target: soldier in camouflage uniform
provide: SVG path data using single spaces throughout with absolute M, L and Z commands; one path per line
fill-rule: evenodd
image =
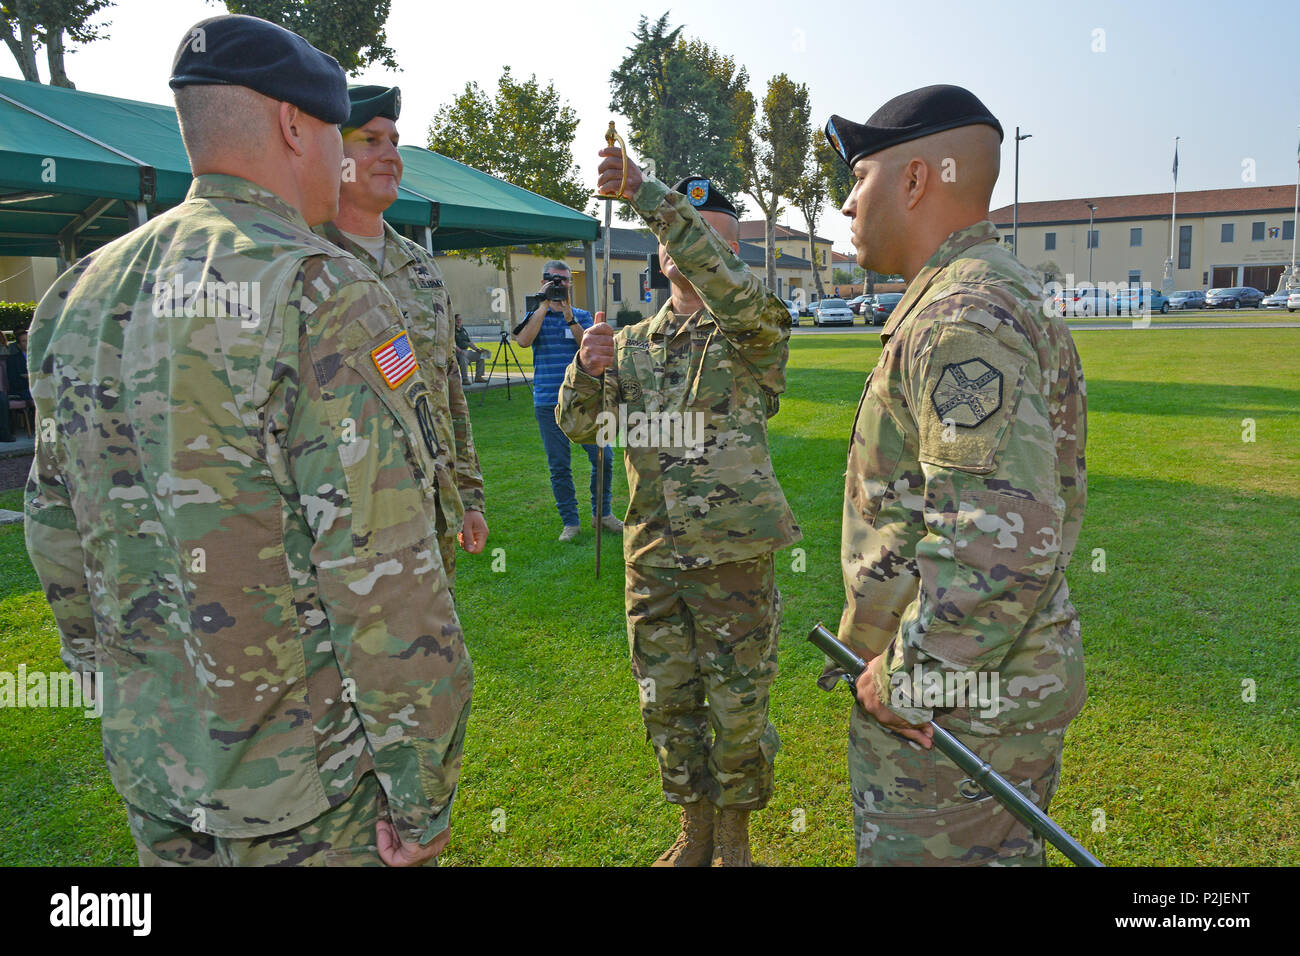
M 871 663 L 860 680 L 850 728 L 850 773 L 859 865 L 1042 865 L 1043 842 L 931 746 L 930 720 L 942 725 L 1046 810 L 1059 780 L 1065 730 L 1086 699 L 1079 622 L 1064 578 L 1081 526 L 1085 496 L 1086 414 L 1082 370 L 1070 334 L 1057 315 L 1044 312 L 1040 284 L 1004 247 L 986 212 L 998 169 L 1001 127 L 975 96 L 958 87 L 938 86 L 903 94 L 862 125 L 832 116 L 826 136 L 857 178 L 842 212 L 853 219 L 853 238 L 862 267 L 909 277 L 907 291 L 880 335 L 885 346 L 864 390 L 850 441 L 843 519 L 842 560 L 847 599 L 838 637 Z M 959 691 L 958 677 L 982 678 L 993 693 L 978 701 L 959 693 L 933 694 L 939 680 Z
M 556 420 L 577 443 L 614 438 L 613 416 L 623 415 L 630 427 L 622 438 L 631 499 L 625 522 L 626 606 L 630 649 L 648 738 L 654 743 L 667 800 L 682 806 L 682 835 L 655 865 L 709 865 L 716 849 L 720 865 L 750 865 L 747 815 L 769 803 L 779 739 L 768 718 L 769 689 L 776 674 L 781 603 L 774 579 L 774 552 L 802 537 L 771 467 L 766 428 L 784 388 L 790 321 L 788 311 L 735 256 L 736 211 L 706 178 L 690 177 L 673 190 L 629 164 L 624 196 L 659 237 L 661 266 L 673 285 L 673 299 L 654 317 L 614 333 L 602 321 L 590 328 L 561 388 Z M 619 189 L 622 151 L 602 150 L 601 191 L 611 195 Z
M 333 222 L 315 228 L 316 232 L 357 257 L 380 278 L 396 300 L 411 336 L 424 388 L 414 402 L 420 426 L 420 439 L 434 464 L 439 544 L 446 578 L 454 588 L 457 539 L 468 553 L 482 553 L 488 532 L 484 516 L 484 489 L 454 344 L 450 297 L 434 258 L 426 249 L 402 236 L 383 219 L 382 212 L 397 199 L 403 166 L 395 123 L 400 112 L 400 93 L 397 87 L 361 86 L 348 89 L 352 110 L 342 130 L 345 158 L 352 166 L 341 187 L 339 213 Z M 412 381 L 406 388 L 420 390 L 420 382 Z
M 73 671 L 103 673 L 102 738 L 112 782 L 125 801 L 141 864 L 330 863 L 419 864 L 445 847 L 470 703 L 472 670 L 441 564 L 435 527 L 433 468 L 422 443 L 408 333 L 391 295 L 359 261 L 309 231 L 336 213 L 342 150 L 338 129 L 349 109 L 343 70 L 297 35 L 252 17 L 230 16 L 198 23 L 177 53 L 172 79 L 183 136 L 196 176 L 185 202 L 76 263 L 41 300 L 32 325 L 30 370 L 42 434 L 26 492 L 28 549 L 61 633 L 63 659 Z

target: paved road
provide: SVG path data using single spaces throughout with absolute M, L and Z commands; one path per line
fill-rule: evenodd
M 1144 326 L 1135 326 L 1129 322 L 1112 322 L 1070 322 L 1069 327 L 1072 332 L 1114 330 L 1129 331 L 1219 329 L 1300 329 L 1300 322 L 1285 321 L 1261 322 L 1154 322 Z M 821 328 L 802 325 L 793 330 L 794 335 L 807 335 L 843 334 L 853 332 L 879 334 L 882 327 L 856 325 L 851 328 L 845 326 Z

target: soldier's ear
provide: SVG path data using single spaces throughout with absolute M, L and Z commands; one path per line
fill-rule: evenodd
M 738 255 L 740 250 L 739 242 L 736 240 L 731 240 L 729 244 L 734 254 Z

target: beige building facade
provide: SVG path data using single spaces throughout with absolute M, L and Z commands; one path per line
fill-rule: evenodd
M 826 295 L 833 295 L 833 255 L 831 240 L 816 235 L 810 241 L 808 233 L 777 224 L 775 228 L 774 245 L 779 273 L 796 272 L 784 283 L 788 294 L 781 295 L 785 299 L 793 298 L 790 289 L 803 289 L 807 302 L 817 299 L 816 284 L 812 276 L 812 265 L 815 261 Z M 742 241 L 754 244 L 761 249 L 765 248 L 766 234 L 765 219 L 741 220 L 739 227 L 739 236 Z M 789 264 L 797 260 L 802 263 L 802 270 L 792 270 Z
M 488 263 L 441 253 L 436 258 L 452 296 L 453 306 L 467 326 L 499 325 L 510 330 L 523 316 L 526 296 L 538 292 L 544 267 L 549 257 L 533 255 L 524 247 L 517 247 L 511 254 L 514 307 L 511 311 L 505 272 Z M 657 253 L 657 241 L 647 230 L 612 228 L 609 319 L 624 324 L 653 316 L 667 298 L 667 290 L 652 290 L 647 302 L 645 282 L 649 256 Z M 808 284 L 811 263 L 794 255 L 783 255 L 777 259 L 778 294 L 785 300 Z M 563 258 L 573 277 L 573 300 L 580 308 L 588 308 L 588 266 L 582 246 L 573 246 Z M 763 249 L 759 246 L 742 240 L 740 256 L 760 278 L 765 277 Z M 596 242 L 593 252 L 595 275 L 591 280 L 593 312 L 600 308 L 599 288 L 603 271 L 603 243 Z
M 1147 284 L 1160 290 L 1170 252 L 1172 193 L 1020 203 L 1019 210 L 1019 237 L 1017 253 L 1022 262 L 1067 287 L 1085 283 L 1126 286 Z M 1180 192 L 1177 197 L 1174 286 L 1178 291 L 1249 285 L 1268 293 L 1275 291 L 1291 268 L 1295 224 L 1294 185 Z M 1008 246 L 1013 242 L 1012 206 L 1003 206 L 990 214 Z M 1089 240 L 1089 202 L 1095 207 Z
M 40 299 L 58 276 L 58 261 L 53 258 L 0 257 L 0 302 L 34 302 Z

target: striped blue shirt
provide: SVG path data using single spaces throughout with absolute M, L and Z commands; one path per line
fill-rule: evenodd
M 533 392 L 535 406 L 549 406 L 558 404 L 558 391 L 567 368 L 577 353 L 578 346 L 562 312 L 548 311 L 532 344 L 534 368 Z M 589 312 L 575 307 L 572 311 L 573 317 L 585 330 L 593 326 L 593 318 Z

